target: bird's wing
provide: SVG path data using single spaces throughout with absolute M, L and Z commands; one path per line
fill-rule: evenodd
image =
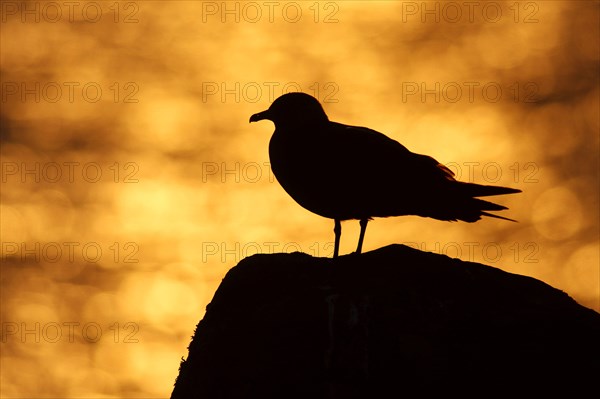
M 336 143 L 332 145 L 339 149 L 337 153 L 338 163 L 351 166 L 349 172 L 353 172 L 356 178 L 368 178 L 375 184 L 383 183 L 382 179 L 389 184 L 393 179 L 408 184 L 426 181 L 430 182 L 454 180 L 453 172 L 430 156 L 413 153 L 397 141 L 375 130 L 363 127 L 345 125 L 331 122 L 330 129 Z

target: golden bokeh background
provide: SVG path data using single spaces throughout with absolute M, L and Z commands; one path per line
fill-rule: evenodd
M 248 125 L 249 115 L 267 108 L 273 99 L 285 92 L 302 90 L 319 98 L 332 120 L 374 128 L 396 139 L 415 152 L 428 154 L 451 167 L 461 180 L 521 188 L 524 193 L 496 199 L 511 209 L 502 215 L 519 220 L 519 224 L 489 218 L 474 224 L 450 223 L 415 217 L 379 219 L 368 226 L 365 251 L 397 242 L 537 278 L 568 293 L 581 304 L 600 311 L 599 230 L 599 3 L 595 1 L 494 1 L 490 2 L 332 1 L 265 2 L 136 1 L 2 2 L 0 71 L 2 84 L 1 119 L 1 395 L 6 398 L 81 397 L 168 397 L 195 326 L 225 273 L 243 257 L 256 253 L 303 251 L 318 256 L 332 255 L 333 222 L 307 212 L 286 195 L 270 173 L 267 148 L 273 127 L 270 122 Z M 344 222 L 341 253 L 352 252 L 358 237 L 358 222 Z

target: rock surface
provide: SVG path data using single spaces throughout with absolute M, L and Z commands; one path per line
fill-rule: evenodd
M 360 255 L 351 254 L 337 259 L 315 258 L 303 253 L 256 255 L 246 258 L 228 272 L 207 309 L 206 315 L 196 328 L 186 360 L 182 361 L 172 398 L 376 398 L 427 397 L 433 394 L 453 393 L 482 397 L 496 396 L 501 393 L 516 397 L 565 394 L 573 397 L 596 387 L 600 369 L 600 314 L 578 304 L 565 293 L 533 278 L 508 273 L 492 267 L 420 251 L 401 245 L 393 245 Z

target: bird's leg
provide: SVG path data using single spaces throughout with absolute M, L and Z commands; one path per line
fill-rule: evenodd
M 365 234 L 368 221 L 368 219 L 361 219 L 359 223 L 361 228 L 359 238 L 358 244 L 356 252 L 358 254 L 362 253 L 361 252 Z
M 337 258 L 339 253 L 339 249 L 341 233 L 341 222 L 339 219 L 335 219 L 334 224 L 334 230 L 335 238 L 334 251 L 333 258 Z

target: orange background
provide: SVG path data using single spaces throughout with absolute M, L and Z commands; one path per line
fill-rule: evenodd
M 401 142 L 414 152 L 428 154 L 451 167 L 461 180 L 521 188 L 524 193 L 495 199 L 511 209 L 501 214 L 519 220 L 519 224 L 489 218 L 474 224 L 450 223 L 415 217 L 379 219 L 369 225 L 364 251 L 397 242 L 537 278 L 567 292 L 581 304 L 600 311 L 598 156 L 599 3 L 594 1 L 464 2 L 215 2 L 176 1 L 6 2 L 2 3 L 1 46 L 1 278 L 2 348 L 0 385 L 2 397 L 168 397 L 195 326 L 225 273 L 242 258 L 257 252 L 301 251 L 320 256 L 332 256 L 333 222 L 307 212 L 288 197 L 269 172 L 267 146 L 273 127 L 270 122 L 248 125 L 249 115 L 267 108 L 274 98 L 289 90 L 302 90 L 319 98 L 331 120 L 374 128 Z M 341 253 L 353 252 L 358 236 L 358 222 L 344 222 Z

